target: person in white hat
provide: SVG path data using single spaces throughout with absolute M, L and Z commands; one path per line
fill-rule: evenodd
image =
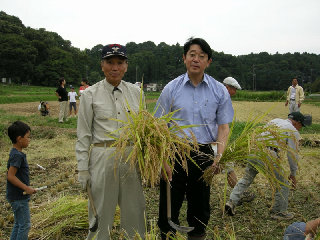
M 223 83 L 226 87 L 230 95 L 230 97 L 234 96 L 235 95 L 237 90 L 241 90 L 241 87 L 237 81 L 237 80 L 232 77 L 228 77 L 224 79 Z

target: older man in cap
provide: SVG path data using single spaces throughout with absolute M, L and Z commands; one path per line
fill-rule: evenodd
M 87 239 L 106 240 L 110 239 L 110 232 L 113 225 L 116 206 L 119 205 L 121 210 L 121 228 L 125 231 L 128 238 L 132 238 L 137 231 L 143 239 L 145 232 L 145 222 L 144 218 L 145 204 L 141 179 L 137 170 L 131 170 L 128 162 L 126 163 L 124 158 L 120 160 L 115 169 L 115 156 L 110 156 L 115 152 L 116 148 L 111 146 L 114 142 L 112 138 L 107 135 L 124 126 L 121 122 L 110 120 L 110 118 L 126 121 L 126 112 L 128 108 L 127 103 L 130 105 L 130 109 L 135 110 L 139 110 L 140 87 L 122 80 L 128 66 L 126 51 L 126 47 L 118 44 L 111 44 L 103 47 L 101 65 L 105 78 L 99 82 L 84 91 L 81 96 L 78 117 L 77 130 L 76 155 L 78 163 L 78 181 L 81 183 L 84 190 L 90 185 L 94 204 L 97 212 L 99 225 L 96 232 L 90 232 Z M 96 221 L 93 213 L 89 204 L 89 223 L 91 228 Z M 131 151 L 132 147 L 128 146 L 126 150 L 127 154 Z M 92 148 L 89 155 L 89 149 L 92 144 Z
M 291 174 L 290 172 L 289 179 L 291 180 L 293 188 L 296 188 L 296 172 L 298 168 L 297 163 L 294 159 L 298 159 L 298 155 L 297 152 L 299 151 L 298 146 L 299 134 L 298 132 L 304 125 L 305 116 L 299 112 L 293 112 L 288 115 L 288 119 L 276 119 L 272 120 L 267 124 L 271 125 L 275 125 L 281 129 L 288 129 L 288 137 L 286 141 L 290 148 L 297 151 L 293 159 L 292 153 L 288 151 L 288 161 L 290 168 Z M 225 209 L 228 214 L 232 216 L 235 215 L 235 207 L 240 199 L 243 193 L 251 184 L 258 173 L 258 172 L 255 166 L 261 167 L 265 167 L 263 163 L 259 160 L 250 160 L 246 167 L 244 177 L 240 180 L 238 182 L 232 192 L 229 201 L 225 204 Z M 293 218 L 295 216 L 291 213 L 287 212 L 288 204 L 288 196 L 289 194 L 288 181 L 284 178 L 282 173 L 280 173 L 276 170 L 273 171 L 278 181 L 283 183 L 287 185 L 281 185 L 281 190 L 277 190 L 275 197 L 275 203 L 272 208 L 271 213 L 271 218 L 275 219 L 284 220 L 288 220 Z M 274 147 L 268 147 L 268 150 L 278 157 L 279 155 L 280 148 Z M 293 137 L 289 137 L 290 136 L 293 132 Z
M 241 88 L 239 84 L 236 79 L 235 79 L 232 77 L 228 77 L 224 79 L 223 83 L 226 87 L 230 95 L 230 97 L 234 96 L 235 95 L 237 90 L 241 90 Z

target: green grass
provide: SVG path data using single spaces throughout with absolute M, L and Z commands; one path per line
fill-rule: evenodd
M 304 127 L 300 130 L 300 134 L 319 134 L 320 132 L 320 124 L 312 124 L 309 126 Z
M 57 88 L 55 87 L 49 87 L 33 86 L 29 86 L 11 85 L 2 85 L 1 89 L 0 90 L 0 95 L 27 95 L 46 94 L 54 94 L 54 93 Z
M 22 116 L 11 114 L 8 111 L 0 110 L 0 123 L 1 121 L 0 128 L 0 136 L 3 135 L 3 130 L 7 131 L 6 130 L 10 124 L 16 121 L 22 121 L 29 125 L 32 130 L 32 126 L 39 126 L 57 128 L 69 128 L 76 129 L 77 125 L 77 118 L 69 118 L 67 122 L 65 122 L 62 124 L 58 122 L 58 118 L 46 117 L 41 116 L 37 114 L 35 114 L 28 116 Z
M 242 91 L 237 91 L 236 95 L 232 98 L 233 100 L 244 101 L 277 101 L 282 98 L 285 99 L 285 95 L 286 93 L 282 91 L 272 91 L 256 92 L 245 90 L 240 90 Z
M 57 98 L 55 94 L 55 92 L 57 88 L 47 87 L 31 86 L 9 85 L 3 85 L 1 89 L 0 90 L 0 104 L 15 103 L 32 102 L 49 101 L 53 101 L 57 100 Z

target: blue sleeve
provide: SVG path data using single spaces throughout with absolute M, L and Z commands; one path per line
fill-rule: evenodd
M 9 162 L 9 168 L 10 166 L 20 168 L 24 160 L 24 159 L 21 155 L 17 154 L 16 154 L 12 156 L 11 155 Z
M 170 90 L 168 84 L 163 90 L 157 102 L 154 110 L 156 110 L 156 112 L 154 116 L 159 118 L 160 117 L 168 113 L 169 113 L 172 100 L 171 102 L 170 97 Z
M 221 103 L 218 108 L 217 113 L 217 124 L 220 125 L 229 123 L 233 121 L 234 114 L 234 110 L 232 104 L 230 96 L 226 89 L 223 89 L 224 91 L 223 97 Z

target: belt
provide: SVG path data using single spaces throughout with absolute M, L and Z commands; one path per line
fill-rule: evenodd
M 290 99 L 290 101 L 295 101 L 295 99 Z
M 277 153 L 278 151 L 278 149 L 273 147 L 269 147 L 269 145 L 267 148 Z
M 111 145 L 115 143 L 115 141 L 113 140 L 108 141 L 99 143 L 95 143 L 94 146 L 95 147 L 103 147 L 107 148 L 111 146 Z M 129 142 L 127 142 L 126 146 L 131 146 L 133 145 Z M 116 147 L 115 145 L 114 147 Z
M 105 148 L 109 147 L 116 142 L 113 140 L 111 140 L 109 141 L 99 143 L 95 143 L 94 146 L 95 147 L 105 147 Z

